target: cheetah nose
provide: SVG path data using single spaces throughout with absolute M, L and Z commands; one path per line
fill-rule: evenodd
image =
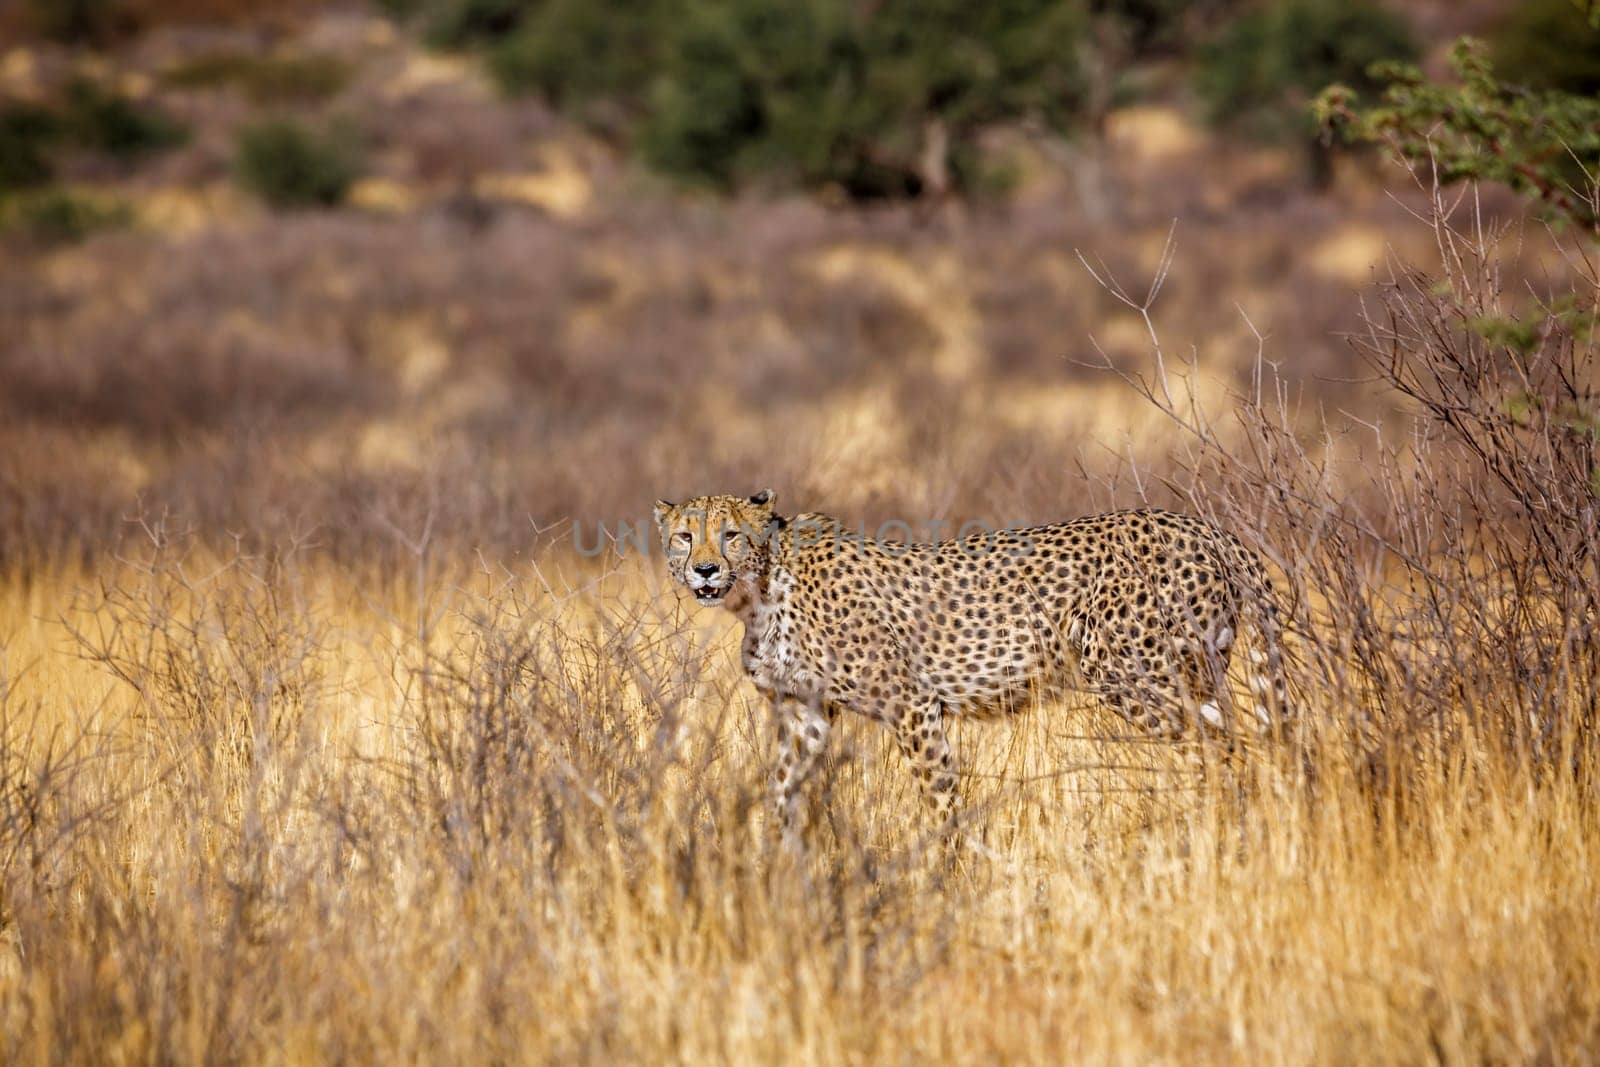
M 719 569 L 717 564 L 713 562 L 705 562 L 694 565 L 693 569 L 695 573 L 702 577 L 710 578 L 716 574 Z

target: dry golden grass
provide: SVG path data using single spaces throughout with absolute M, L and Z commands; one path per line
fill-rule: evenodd
M 8 567 L 0 595 L 0 1062 L 657 1061 L 820 1062 L 1590 1062 L 1600 1044 L 1600 837 L 1594 793 L 1596 527 L 1580 515 L 1595 444 L 1559 421 L 1499 417 L 1504 354 L 1449 325 L 1496 302 L 1482 246 L 1450 262 L 1460 293 L 1403 274 L 1366 340 L 1387 384 L 1372 425 L 1403 400 L 1417 410 L 1414 433 L 1316 426 L 1259 361 L 1249 390 L 1212 380 L 1160 343 L 1137 306 L 1104 317 L 1107 349 L 1147 347 L 1091 384 L 987 374 L 993 343 L 956 272 L 880 247 L 833 245 L 797 257 L 845 290 L 767 292 L 733 318 L 780 377 L 744 407 L 685 397 L 659 425 L 490 418 L 473 404 L 508 392 L 505 368 L 452 366 L 458 343 L 425 318 L 393 320 L 364 344 L 361 375 L 392 375 L 396 393 L 311 360 L 227 366 L 216 396 L 283 390 L 287 410 L 326 413 L 275 438 L 210 396 L 179 363 L 135 389 L 107 361 L 77 420 L 32 419 L 7 430 Z M 1285 590 L 1300 718 L 1291 742 L 1239 751 L 1152 743 L 1090 706 L 1044 706 L 1007 722 L 959 726 L 973 847 L 950 869 L 921 821 L 911 781 L 881 730 L 851 720 L 810 792 L 805 855 L 775 849 L 762 810 L 770 724 L 735 662 L 731 621 L 682 602 L 650 558 L 578 559 L 563 527 L 530 533 L 526 507 L 594 520 L 661 470 L 706 483 L 775 462 L 853 520 L 906 514 L 1044 518 L 1149 499 L 1217 517 L 1271 557 Z M 781 369 L 805 322 L 913 346 L 923 363 L 873 365 L 809 399 L 810 362 Z M 1554 335 L 1524 378 L 1557 416 L 1594 377 L 1593 346 Z M 646 391 L 618 397 L 575 377 L 571 402 L 644 413 Z M 633 390 L 671 385 L 671 367 L 617 354 Z M 648 306 L 651 285 L 622 273 L 597 307 Z M 576 353 L 629 326 L 572 314 Z M 131 525 L 118 495 L 147 490 L 152 505 Z M 773 438 L 807 442 L 808 455 L 773 455 Z
M 127 327 L 145 350 L 107 345 L 91 301 L 19 303 L 30 329 L 56 310 L 88 329 L 69 362 L 15 358 L 9 369 L 46 411 L 1 428 L 5 544 L 0 609 L 0 1062 L 657 1061 L 819 1062 L 1591 1062 L 1600 1043 L 1600 835 L 1594 798 L 1596 530 L 1582 473 L 1597 446 L 1557 418 L 1594 377 L 1593 346 L 1553 335 L 1528 374 L 1545 420 L 1501 418 L 1505 356 L 1450 324 L 1499 298 L 1480 277 L 1457 293 L 1405 274 L 1384 290 L 1394 315 L 1368 320 L 1370 354 L 1402 353 L 1367 425 L 1318 426 L 1266 369 L 1218 383 L 1160 344 L 1137 307 L 1098 313 L 1093 331 L 1113 358 L 1098 381 L 993 372 L 1003 300 L 980 330 L 973 287 L 943 258 L 921 271 L 891 243 L 806 242 L 789 273 L 690 321 L 721 344 L 674 349 L 689 370 L 607 342 L 684 319 L 653 310 L 681 248 L 662 248 L 654 275 L 596 274 L 552 322 L 573 333 L 570 354 L 529 347 L 526 369 L 493 355 L 527 324 L 515 285 L 485 293 L 464 250 L 423 293 L 468 293 L 466 324 L 381 315 L 346 369 L 267 338 L 252 361 L 220 361 L 209 379 L 156 331 Z M 1226 522 L 1272 558 L 1287 593 L 1300 717 L 1294 743 L 1238 752 L 1151 743 L 1089 706 L 1044 706 L 1012 721 L 959 727 L 974 848 L 951 870 L 920 821 L 912 782 L 880 730 L 848 721 L 810 794 L 808 852 L 796 857 L 771 845 L 762 808 L 770 724 L 735 662 L 730 621 L 681 602 L 651 559 L 581 560 L 528 515 L 614 519 L 669 477 L 726 487 L 760 465 L 799 508 L 819 502 L 870 524 L 892 515 L 1049 518 L 1138 501 L 1173 504 Z M 741 405 L 681 389 L 680 377 L 744 360 L 759 371 Z M 346 236 L 378 306 L 377 263 L 412 239 L 360 227 Z M 911 357 L 866 363 L 812 395 L 826 354 L 906 345 Z M 278 329 L 275 318 L 230 323 L 221 300 L 188 309 L 191 336 Z M 306 229 L 265 257 L 288 279 L 308 274 L 297 251 L 338 240 Z M 304 319 L 307 338 L 347 321 L 341 304 Z M 100 268 L 82 259 L 62 285 L 94 288 Z M 474 364 L 460 356 L 474 329 L 490 339 Z M 248 417 L 270 400 L 282 421 Z
M 277 219 L 228 190 L 225 151 L 243 114 L 224 92 L 181 101 L 195 137 L 156 173 L 114 183 L 142 224 L 66 250 L 5 245 L 0 274 L 0 1063 L 643 1062 L 1594 1062 L 1600 1058 L 1599 529 L 1593 488 L 1600 439 L 1572 419 L 1600 394 L 1593 336 L 1550 328 L 1532 351 L 1508 352 L 1462 324 L 1526 313 L 1532 289 L 1595 302 L 1591 250 L 1565 261 L 1526 229 L 1497 249 L 1483 231 L 1520 214 L 1487 193 L 1463 224 L 1436 187 L 1391 193 L 1361 164 L 1317 196 L 1293 186 L 1291 155 L 1204 137 L 1162 106 L 1116 113 L 1100 163 L 1117 210 L 1089 218 L 1074 174 L 1041 162 L 1004 210 L 848 212 L 756 195 L 714 204 L 652 186 L 532 103 L 496 101 L 480 68 L 340 15 L 297 45 L 345 39 L 357 72 L 343 99 L 384 152 L 347 210 Z M 762 811 L 771 724 L 737 668 L 731 621 L 681 601 L 652 559 L 576 559 L 561 524 L 640 516 L 653 496 L 776 484 L 784 507 L 832 509 L 848 520 L 1049 520 L 1137 502 L 1175 506 L 1222 521 L 1271 558 L 1285 593 L 1299 721 L 1291 741 L 1239 752 L 1151 743 L 1091 706 L 1044 706 L 1009 721 L 957 727 L 974 849 L 945 866 L 892 744 L 872 725 L 847 720 L 808 797 L 806 854 L 775 849 Z M 0 56 L 0 84 L 33 92 L 63 59 L 37 49 Z M 129 56 L 115 73 L 157 84 L 153 57 Z M 185 0 L 185 11 L 244 12 L 237 0 Z
M 55 844 L 13 821 L 21 800 L 7 777 L 8 845 L 0 998 L 7 1062 L 721 1060 L 775 1062 L 963 1061 L 1252 1062 L 1586 1061 L 1600 1036 L 1600 834 L 1592 801 L 1571 776 L 1546 776 L 1469 737 L 1447 763 L 1420 763 L 1402 804 L 1360 778 L 1336 729 L 1313 744 L 1304 763 L 1267 750 L 1232 761 L 1128 738 L 1089 708 L 1042 707 L 1015 721 L 961 727 L 975 825 L 985 844 L 950 872 L 924 844 L 908 779 L 874 727 L 850 722 L 813 798 L 808 855 L 798 860 L 767 845 L 759 806 L 766 722 L 737 674 L 719 615 L 681 604 L 636 560 L 606 572 L 575 560 L 501 572 L 433 561 L 413 575 L 336 572 L 326 566 L 173 559 L 167 547 L 154 568 L 43 575 L 0 592 L 0 629 L 7 634 L 8 775 L 92 724 L 65 779 L 35 783 L 39 826 L 85 817 Z M 1336 723 L 1341 711 L 1311 703 L 1307 715 Z M 555 569 L 582 581 L 558 597 Z M 107 662 L 133 671 L 113 684 Z

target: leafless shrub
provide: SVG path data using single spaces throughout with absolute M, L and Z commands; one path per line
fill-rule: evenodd
M 135 715 L 180 776 L 195 775 L 208 780 L 261 761 L 266 751 L 288 746 L 300 736 L 324 691 L 320 661 L 326 636 L 308 613 L 305 594 L 294 579 L 297 545 L 266 561 L 237 554 L 220 560 L 207 558 L 171 533 L 162 520 L 141 524 L 148 538 L 148 555 L 129 566 L 136 583 L 102 584 L 97 592 L 75 607 L 70 626 L 80 654 L 103 667 L 137 694 Z
M 54 720 L 40 705 L 22 706 L 12 691 L 13 678 L 0 666 L 0 936 L 5 933 L 12 922 L 19 895 L 34 900 L 47 898 L 61 887 L 63 865 L 77 839 L 116 809 L 123 797 L 117 775 L 110 762 L 115 750 L 110 740 L 98 731 L 92 716 L 75 726 Z M 4 650 L 0 648 L 0 664 L 4 663 Z
M 1352 343 L 1378 383 L 1411 403 L 1399 416 L 1368 421 L 1319 413 L 1320 433 L 1306 436 L 1307 410 L 1262 354 L 1252 384 L 1220 417 L 1196 396 L 1197 367 L 1166 355 L 1149 314 L 1171 262 L 1164 258 L 1149 293 L 1137 297 L 1086 261 L 1096 277 L 1148 325 L 1154 369 L 1142 375 L 1116 369 L 1145 401 L 1170 418 L 1181 434 L 1172 469 L 1147 474 L 1191 507 L 1240 532 L 1276 564 L 1291 598 L 1298 690 L 1310 716 L 1336 709 L 1375 773 L 1409 779 L 1421 759 L 1455 761 L 1468 737 L 1496 739 L 1502 752 L 1546 768 L 1588 767 L 1600 669 L 1594 432 L 1596 365 L 1594 340 L 1550 318 L 1536 340 L 1521 347 L 1487 336 L 1482 323 L 1513 314 L 1498 271 L 1497 232 L 1434 188 L 1427 218 L 1443 256 L 1442 276 L 1395 263 Z M 1570 298 L 1592 308 L 1597 281 L 1589 269 Z

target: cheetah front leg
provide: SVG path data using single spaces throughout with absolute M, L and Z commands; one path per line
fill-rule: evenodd
M 779 694 L 772 700 L 777 730 L 777 757 L 772 771 L 771 794 L 775 824 L 785 844 L 798 845 L 798 793 L 827 747 L 833 715 L 829 705 L 790 694 Z
M 959 798 L 953 754 L 947 738 L 942 704 L 938 700 L 928 699 L 915 702 L 906 709 L 895 724 L 895 734 L 898 747 L 911 766 L 919 782 L 923 800 L 942 831 L 950 831 L 958 814 Z

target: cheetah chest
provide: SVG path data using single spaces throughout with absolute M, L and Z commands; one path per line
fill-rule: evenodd
M 805 655 L 799 640 L 798 625 L 792 602 L 794 580 L 787 572 L 779 571 L 772 576 L 762 597 L 753 601 L 745 614 L 745 634 L 741 649 L 743 668 L 758 688 L 763 690 L 806 695 L 820 693 L 824 685 L 823 671 Z

